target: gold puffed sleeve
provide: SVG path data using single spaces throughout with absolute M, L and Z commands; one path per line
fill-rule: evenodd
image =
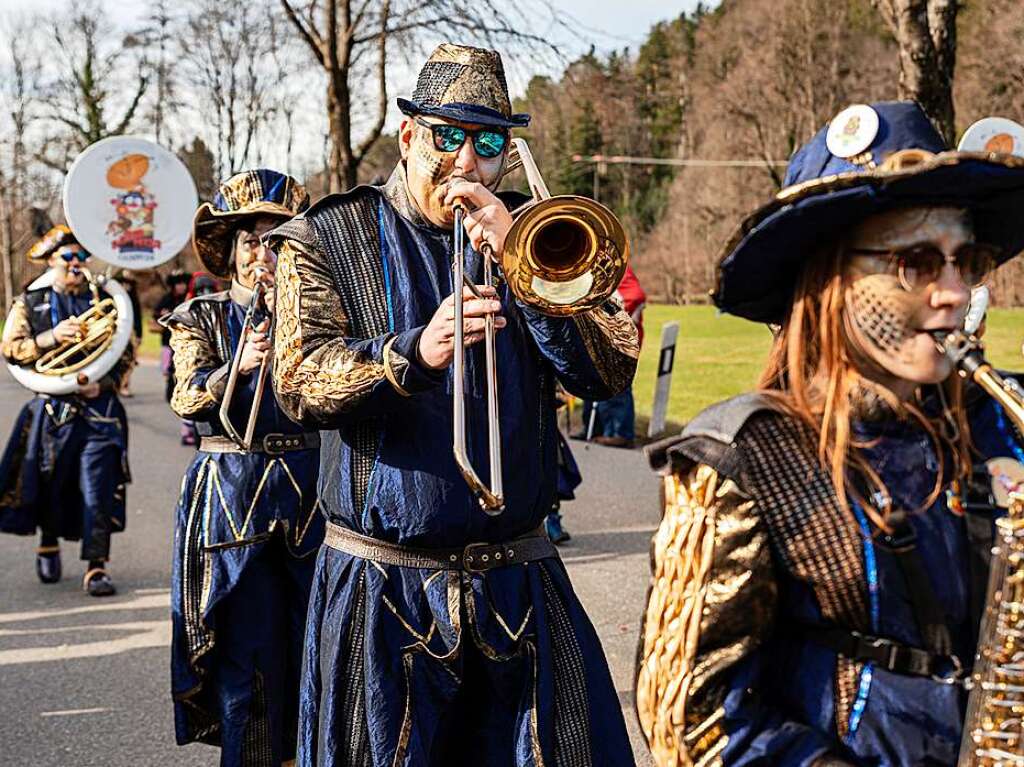
M 616 302 L 610 301 L 607 307 L 598 307 L 576 315 L 574 320 L 591 360 L 608 389 L 616 394 L 626 389 L 631 383 L 635 374 L 640 350 L 638 329 L 628 313 Z M 613 313 L 608 310 L 613 306 L 618 309 Z
M 328 268 L 326 259 L 312 249 L 294 240 L 283 239 L 274 246 L 278 256 L 276 281 L 274 354 L 273 378 L 279 404 L 293 420 L 310 427 L 324 427 L 355 407 L 382 383 L 391 388 L 401 361 L 397 356 L 386 364 L 348 347 L 349 324 Z M 385 345 L 384 359 L 389 360 L 390 347 Z
M 169 325 L 171 333 L 170 344 L 173 355 L 175 383 L 170 404 L 173 411 L 181 418 L 190 419 L 198 418 L 220 404 L 223 391 L 223 382 L 228 366 L 222 363 L 213 343 L 199 328 L 175 321 Z M 197 382 L 198 373 L 215 369 L 202 383 Z
M 0 351 L 8 362 L 17 365 L 28 365 L 38 359 L 46 349 L 54 345 L 52 332 L 48 331 L 38 338 L 33 335 L 29 319 L 28 308 L 23 298 L 18 296 L 14 302 L 5 322 L 2 337 L 0 341 Z
M 670 475 L 664 478 L 665 514 L 652 542 L 652 578 L 642 630 L 637 672 L 636 703 L 642 729 L 658 767 L 720 764 L 720 754 L 729 741 L 723 723 L 723 703 L 726 691 L 726 672 L 752 652 L 771 630 L 777 598 L 766 531 L 753 503 L 734 483 L 706 465 L 697 465 L 686 473 Z

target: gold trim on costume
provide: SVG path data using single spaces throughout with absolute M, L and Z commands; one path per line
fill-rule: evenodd
M 412 394 L 402 387 L 393 369 L 391 358 L 393 346 L 398 337 L 396 336 L 387 341 L 383 349 L 384 372 L 387 379 L 401 396 L 409 398 Z
M 286 240 L 277 247 L 279 259 L 276 272 L 274 384 L 283 406 L 293 419 L 301 422 L 306 411 L 331 415 L 343 412 L 385 377 L 385 366 L 349 349 L 345 342 L 348 324 L 341 305 L 322 256 L 311 253 L 293 240 Z
M 641 652 L 636 685 L 637 714 L 657 766 L 714 764 L 729 740 L 722 723 L 720 680 L 724 671 L 750 653 L 769 630 L 775 595 L 766 532 L 752 502 L 730 481 L 706 465 L 699 465 L 683 476 L 665 476 L 665 514 L 652 542 L 652 578 L 641 639 Z

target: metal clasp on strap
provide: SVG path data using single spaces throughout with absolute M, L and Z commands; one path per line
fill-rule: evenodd
M 286 452 L 305 449 L 315 447 L 319 439 L 311 438 L 306 433 L 288 434 L 272 433 L 265 436 L 262 441 L 262 451 L 269 455 L 280 455 Z
M 470 572 L 484 572 L 490 569 L 508 564 L 504 552 L 504 547 L 500 545 L 481 543 L 466 545 L 463 551 L 462 558 L 463 569 Z M 509 548 L 509 553 L 513 552 Z

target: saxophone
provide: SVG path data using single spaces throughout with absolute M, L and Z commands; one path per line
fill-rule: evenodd
M 990 573 L 973 672 L 968 683 L 970 690 L 958 763 L 958 767 L 1024 767 L 1024 491 L 1013 487 L 1008 494 L 1008 513 L 996 521 L 995 545 L 992 551 Z M 955 362 L 960 375 L 978 384 L 1001 406 L 1020 431 L 1024 432 L 1024 393 L 1016 382 L 1001 377 L 984 358 L 982 346 L 976 337 L 962 330 L 935 339 L 939 349 Z

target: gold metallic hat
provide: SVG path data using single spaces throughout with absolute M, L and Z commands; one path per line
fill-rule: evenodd
M 81 245 L 72 231 L 67 225 L 55 225 L 27 251 L 27 256 L 30 261 L 38 262 L 47 260 L 50 256 L 61 248 L 71 245 Z
M 256 169 L 236 174 L 221 184 L 212 202 L 201 205 L 197 211 L 193 223 L 192 244 L 198 258 L 205 268 L 217 277 L 227 279 L 232 276 L 232 258 L 235 232 L 244 221 L 251 218 L 270 217 L 286 220 L 305 210 L 309 204 L 309 195 L 305 188 L 293 177 L 268 169 Z
M 436 116 L 469 123 L 508 128 L 528 126 L 530 119 L 529 114 L 513 114 L 501 56 L 497 51 L 443 42 L 432 54 L 421 70 L 411 99 L 397 98 L 397 104 L 403 113 L 410 116 L 420 114 Z

